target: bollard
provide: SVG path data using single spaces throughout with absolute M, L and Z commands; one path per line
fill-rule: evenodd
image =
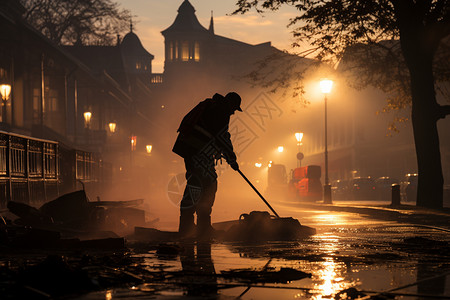
M 332 204 L 331 186 L 330 184 L 326 184 L 325 186 L 324 184 L 324 193 L 323 198 L 324 202 L 322 203 L 327 204 Z
M 398 184 L 392 184 L 391 189 L 391 206 L 400 205 L 400 185 Z

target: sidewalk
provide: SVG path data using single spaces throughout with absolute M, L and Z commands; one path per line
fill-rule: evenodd
M 325 211 L 337 211 L 361 214 L 374 219 L 390 221 L 396 221 L 400 223 L 408 223 L 412 224 L 439 227 L 450 231 L 450 208 L 445 208 L 442 210 L 430 209 L 416 206 L 412 204 L 404 204 L 393 206 L 387 201 L 355 201 L 337 200 L 330 204 L 324 204 L 320 202 L 312 203 L 302 202 L 298 202 L 298 204 L 304 207 Z

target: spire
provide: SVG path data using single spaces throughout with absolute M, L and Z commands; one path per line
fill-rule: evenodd
M 132 18 L 130 18 L 130 32 L 134 31 L 133 30 L 133 27 Z
M 208 30 L 213 34 L 214 34 L 214 23 L 213 16 L 213 12 L 211 9 L 211 16 L 209 28 Z
M 189 32 L 190 33 L 196 32 L 197 33 L 206 33 L 209 31 L 200 24 L 195 14 L 195 9 L 188 0 L 184 0 L 184 1 L 180 6 L 178 10 L 178 14 L 173 24 L 161 32 L 163 35 L 170 34 L 175 32 L 180 33 L 180 32 L 185 33 Z

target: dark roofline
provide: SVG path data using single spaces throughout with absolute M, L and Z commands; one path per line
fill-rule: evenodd
M 225 42 L 238 44 L 242 46 L 251 47 L 272 47 L 270 41 L 254 45 L 250 44 L 240 41 L 225 37 L 218 35 L 214 35 L 215 40 L 216 39 L 218 39 L 219 42 Z
M 68 59 L 72 63 L 76 66 L 75 67 L 86 73 L 101 84 L 106 82 L 100 78 L 93 73 L 91 69 L 78 59 L 63 49 L 63 47 L 55 44 L 49 39 L 44 35 L 22 19 L 13 21 L 5 15 L 3 11 L 0 11 L 0 15 L 13 24 L 22 26 L 22 28 L 30 33 L 43 42 L 45 46 L 49 47 L 64 58 Z M 115 81 L 109 76 L 107 77 L 107 83 L 116 89 L 120 93 L 124 96 L 131 102 L 131 98 L 119 87 L 117 87 Z

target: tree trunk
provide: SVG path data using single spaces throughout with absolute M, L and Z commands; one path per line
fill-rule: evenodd
M 402 48 L 410 72 L 411 78 L 412 110 L 412 120 L 418 168 L 418 175 L 417 206 L 439 209 L 443 207 L 443 177 L 438 132 L 437 128 L 438 112 L 439 107 L 436 101 L 432 68 L 433 53 L 417 36 L 407 42 L 409 46 L 405 48 L 405 41 L 402 41 Z

